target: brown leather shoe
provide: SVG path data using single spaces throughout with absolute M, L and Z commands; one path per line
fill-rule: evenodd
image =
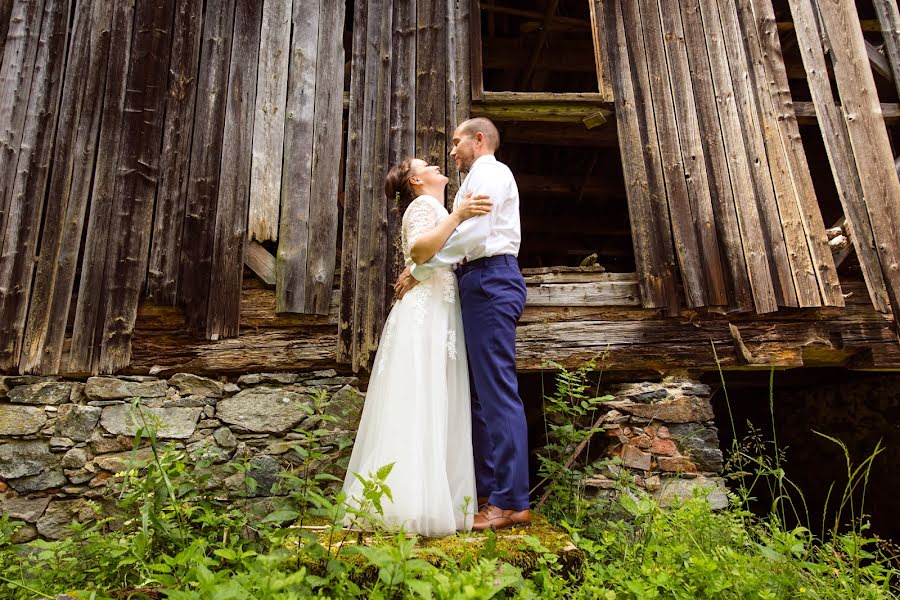
M 478 496 L 477 499 L 477 507 L 478 511 L 481 511 L 489 502 L 489 496 Z
M 474 518 L 473 531 L 483 531 L 489 529 L 498 530 L 513 527 L 526 527 L 530 525 L 530 509 L 518 510 L 503 509 L 493 505 L 487 504 Z

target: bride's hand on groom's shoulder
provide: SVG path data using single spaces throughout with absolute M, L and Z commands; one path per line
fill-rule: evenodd
M 394 285 L 395 299 L 399 300 L 419 282 L 411 275 L 411 267 L 407 266 L 397 279 Z
M 491 212 L 493 204 L 490 200 L 490 196 L 483 194 L 475 194 L 468 192 L 462 200 L 454 208 L 453 213 L 462 221 L 471 218 L 485 215 Z

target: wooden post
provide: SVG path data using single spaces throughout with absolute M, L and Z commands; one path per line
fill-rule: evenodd
M 312 175 L 309 218 L 310 227 L 306 255 L 306 272 L 303 313 L 328 314 L 334 276 L 338 221 L 338 194 L 340 182 L 340 161 L 341 157 L 344 69 L 344 56 L 343 37 L 345 14 L 345 3 L 321 0 L 315 88 L 316 92 L 312 157 Z M 388 161 L 387 152 L 381 160 Z
M 833 49 L 832 55 L 835 77 L 841 97 L 843 111 L 878 252 L 888 295 L 895 318 L 895 326 L 900 334 L 900 321 L 896 318 L 900 305 L 900 204 L 900 184 L 894 168 L 894 159 L 879 103 L 874 80 L 866 55 L 864 41 L 855 5 L 829 0 L 818 4 L 827 37 Z
M 59 123 L 40 246 L 20 361 L 20 373 L 55 374 L 59 370 L 85 213 L 90 193 L 97 149 L 97 137 L 104 106 L 102 100 L 108 65 L 113 11 L 111 4 L 77 2 L 69 46 Z
M 235 7 L 235 0 L 207 0 L 204 21 L 198 81 L 187 200 L 184 223 L 178 294 L 179 303 L 184 307 L 188 329 L 205 330 L 219 182 L 226 102 L 226 95 L 221 92 L 226 89 L 231 57 Z
M 287 92 L 291 38 L 292 0 L 264 0 L 260 41 L 255 114 L 253 132 L 252 168 L 249 205 L 248 239 L 262 241 L 277 239 L 280 204 Z
M 231 57 L 227 89 L 227 101 L 215 227 L 207 311 L 206 335 L 210 340 L 238 335 L 241 287 L 246 235 L 253 141 L 253 129 L 262 7 L 258 0 L 236 0 Z
M 104 289 L 108 244 L 115 205 L 117 201 L 119 166 L 124 144 L 124 121 L 134 19 L 134 0 L 116 5 L 114 12 L 103 110 L 90 206 L 85 226 L 86 234 L 82 260 L 78 296 L 72 333 L 72 350 L 70 354 L 68 369 L 77 372 L 93 372 L 99 361 L 100 343 L 98 330 L 103 327 L 103 316 L 109 290 Z M 74 278 L 74 263 L 66 278 Z
M 316 99 L 316 77 L 321 13 L 319 0 L 296 0 L 293 9 L 293 31 L 287 93 L 284 157 L 289 168 L 284 171 L 281 184 L 282 204 L 276 267 L 277 312 L 303 312 L 306 305 L 307 253 L 310 236 L 310 213 L 315 103 Z
M 65 58 L 70 0 L 48 0 L 44 7 L 34 71 L 13 184 L 10 193 L 10 201 L 0 250 L 0 369 L 7 371 L 17 368 L 35 263 L 36 247 L 50 167 L 50 160 L 55 137 Z
M 897 0 L 873 0 L 873 4 L 881 26 L 881 31 L 884 41 L 887 60 L 891 70 L 895 86 L 900 96 L 900 13 Z
M 609 59 L 606 24 L 604 13 L 609 0 L 590 0 L 589 4 L 594 51 L 594 61 L 597 74 L 598 92 L 605 101 L 612 102 L 613 98 L 612 85 L 610 75 L 611 64 Z
M 176 3 L 162 150 L 160 156 L 160 181 L 157 194 L 152 240 L 147 276 L 147 298 L 157 303 L 173 305 L 177 302 L 179 270 L 182 244 L 182 226 L 186 209 L 197 84 L 200 53 L 203 0 L 183 0 Z

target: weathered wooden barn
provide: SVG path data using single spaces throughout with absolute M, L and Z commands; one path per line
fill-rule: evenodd
M 548 360 L 571 366 L 602 353 L 608 371 L 708 370 L 715 367 L 714 350 L 724 368 L 838 366 L 877 370 L 900 369 L 895 310 L 900 299 L 900 185 L 894 160 L 900 110 L 900 22 L 896 0 L 299 0 L 0 0 L 0 370 L 9 374 L 192 373 L 224 374 L 333 367 L 364 372 L 374 354 L 398 269 L 398 212 L 381 191 L 386 166 L 406 155 L 420 156 L 449 170 L 447 134 L 468 115 L 490 116 L 502 130 L 500 158 L 511 166 L 520 184 L 524 238 L 521 259 L 530 289 L 517 350 L 521 371 L 540 371 Z

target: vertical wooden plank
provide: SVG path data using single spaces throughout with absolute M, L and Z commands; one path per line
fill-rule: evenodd
M 737 13 L 733 0 L 716 0 L 717 8 L 723 34 L 724 46 L 731 74 L 736 103 L 741 116 L 740 122 L 754 191 L 763 227 L 761 231 L 769 251 L 770 267 L 778 303 L 783 306 L 798 306 L 797 291 L 790 257 L 800 257 L 802 252 L 808 253 L 804 245 L 799 249 L 795 243 L 789 248 L 785 240 L 788 235 L 792 241 L 796 241 L 800 235 L 799 215 L 779 215 L 778 197 L 784 197 L 787 188 L 784 184 L 784 166 L 780 163 L 770 164 L 770 159 L 777 160 L 777 156 L 767 157 L 763 131 L 750 76 L 752 65 L 747 53 L 737 19 Z
M 297 0 L 294 4 L 290 67 L 288 79 L 284 156 L 285 164 L 290 165 L 282 177 L 282 204 L 276 267 L 276 311 L 303 313 L 306 304 L 307 252 L 310 236 L 310 213 L 315 103 L 318 42 L 321 16 L 319 0 Z
M 832 91 L 816 10 L 810 0 L 789 0 L 798 41 L 798 45 L 807 75 L 807 80 L 817 115 L 834 179 L 860 265 L 871 299 L 876 310 L 885 313 L 889 311 L 888 299 L 872 228 L 866 208 L 859 176 L 848 137 L 847 131 Z
M 416 76 L 416 0 L 394 0 L 393 29 L 391 73 L 392 97 L 390 122 L 391 128 L 389 163 L 393 165 L 415 154 Z M 401 244 L 402 214 L 396 200 L 388 197 L 388 234 L 387 238 L 388 256 L 388 270 L 387 279 L 390 283 L 395 280 L 404 267 Z M 393 297 L 393 289 L 388 285 L 385 290 L 385 304 L 389 305 Z M 463 4 L 468 8 L 468 0 L 463 0 Z M 468 46 L 463 51 L 468 55 Z M 467 88 L 466 97 L 471 92 Z M 452 172 L 456 173 L 455 164 Z
M 205 330 L 208 297 L 222 149 L 227 85 L 232 45 L 235 0 L 207 0 L 203 23 L 203 34 L 194 120 L 187 202 L 183 227 L 183 237 L 178 291 L 179 303 L 183 306 L 188 327 L 194 330 Z
M 687 130 L 689 161 L 693 175 L 688 184 L 695 187 L 695 193 L 709 195 L 717 231 L 721 238 L 730 292 L 727 297 L 731 308 L 741 312 L 753 310 L 754 300 L 748 261 L 744 257 L 744 247 L 735 206 L 724 143 L 716 103 L 716 97 L 705 40 L 706 34 L 702 22 L 697 0 L 680 0 L 680 12 L 677 17 L 664 10 L 663 15 L 672 34 L 673 54 L 685 53 L 683 57 L 674 57 L 673 81 L 690 88 L 693 94 L 684 93 L 683 97 L 676 91 L 676 97 L 687 103 L 693 103 L 696 110 L 696 118 L 683 123 Z M 763 261 L 763 280 L 769 282 L 767 262 Z M 706 164 L 699 163 L 696 157 L 701 157 Z M 701 145 L 697 149 L 697 136 Z M 685 57 L 688 65 L 682 63 Z M 690 107 L 683 110 L 690 113 Z M 680 51 L 677 46 L 683 44 Z
M 159 175 L 159 160 L 161 152 L 167 79 L 170 56 L 175 0 L 144 0 L 136 5 L 134 31 L 126 91 L 122 141 L 116 185 L 116 192 L 111 229 L 118 234 L 109 237 L 106 252 L 104 311 L 100 312 L 95 342 L 100 347 L 99 358 L 94 358 L 93 372 L 114 373 L 128 366 L 131 354 L 131 342 L 138 305 L 146 274 L 154 203 Z M 73 358 L 75 353 L 73 332 Z
M 238 0 L 235 9 L 233 43 L 227 91 L 227 103 L 218 200 L 207 316 L 206 336 L 210 339 L 237 336 L 239 327 L 240 303 L 246 234 L 253 142 L 253 128 L 262 6 L 257 0 Z
M 593 35 L 594 57 L 597 75 L 598 91 L 601 97 L 606 101 L 613 102 L 612 84 L 610 75 L 611 65 L 607 51 L 608 45 L 607 39 L 609 35 L 606 28 L 604 12 L 608 3 L 603 0 L 589 0 L 591 26 Z
M 445 21 L 446 4 L 445 0 L 420 0 L 417 2 L 416 69 L 417 76 L 416 87 L 416 156 L 424 160 L 429 164 L 445 164 L 447 151 L 446 146 L 446 89 L 445 76 L 448 66 L 446 29 L 444 25 Z
M 442 171 L 449 179 L 446 190 L 445 201 L 449 209 L 460 186 L 460 176 L 449 156 L 449 149 L 453 145 L 448 143 L 447 137 L 451 138 L 457 123 L 459 96 L 459 66 L 458 55 L 460 50 L 458 38 L 456 0 L 444 0 L 443 12 L 445 33 L 443 37 L 446 44 L 447 67 L 444 76 L 445 81 L 444 85 L 446 106 L 444 127 L 445 135 L 444 152 L 437 164 L 441 167 Z
M 264 0 L 260 42 L 260 48 L 253 137 L 253 151 L 250 193 L 248 231 L 248 239 L 263 241 L 277 239 L 280 202 L 285 122 L 291 30 L 291 0 Z
M 370 196 L 361 196 L 361 202 L 370 204 L 372 211 L 369 231 L 370 249 L 367 254 L 369 282 L 366 291 L 364 320 L 365 334 L 361 339 L 358 367 L 369 369 L 374 358 L 387 311 L 384 300 L 385 292 L 388 283 L 386 278 L 388 245 L 387 201 L 383 184 L 387 172 L 390 143 L 391 40 L 392 22 L 392 12 L 389 8 L 389 3 L 377 0 L 381 6 L 379 11 L 373 11 L 370 3 L 369 14 L 379 14 L 380 18 L 375 56 L 377 67 L 371 72 L 375 75 L 372 149 L 370 187 L 364 187 L 364 191 L 371 189 Z
M 108 291 L 103 288 L 104 283 L 110 227 L 117 196 L 117 179 L 123 140 L 126 96 L 133 38 L 134 0 L 116 5 L 113 16 L 112 35 L 104 95 L 104 109 L 101 121 L 96 163 L 88 213 L 75 316 L 72 331 L 72 347 L 67 368 L 75 372 L 91 372 L 99 357 L 98 329 L 101 325 L 103 307 Z
M 896 0 L 872 0 L 880 24 L 886 53 L 898 94 L 900 96 L 900 11 Z
M 815 282 L 823 304 L 831 306 L 843 306 L 844 302 L 832 254 L 825 232 L 825 228 L 805 151 L 801 139 L 780 42 L 775 15 L 771 0 L 751 0 L 752 12 L 747 10 L 747 0 L 738 0 L 747 19 L 755 15 L 756 25 L 770 98 L 773 107 L 774 125 L 785 154 L 797 202 L 797 206 L 812 265 Z
M 758 144 L 761 139 L 764 149 L 758 156 L 767 158 L 758 171 L 761 182 L 765 179 L 764 170 L 769 169 L 777 213 L 763 211 L 769 220 L 777 218 L 780 222 L 799 307 L 820 306 L 822 302 L 798 204 L 801 192 L 793 175 L 789 158 L 780 136 L 778 122 L 779 114 L 793 113 L 791 104 L 776 109 L 773 105 L 773 94 L 780 95 L 771 87 L 777 83 L 767 77 L 759 34 L 747 0 L 724 0 L 720 7 L 726 29 L 736 40 L 742 40 L 746 61 L 747 102 L 756 108 L 745 123 L 751 126 L 744 131 Z M 731 56 L 738 56 L 737 42 Z
M 641 113 L 638 105 L 637 86 L 634 81 L 632 61 L 628 51 L 622 5 L 629 0 L 615 0 L 609 4 L 605 13 L 613 90 L 616 106 L 618 133 L 627 193 L 636 264 L 640 280 L 641 297 L 644 307 L 651 308 L 678 306 L 674 280 L 674 253 L 668 231 L 668 223 L 659 223 L 658 198 L 652 197 L 655 189 L 650 183 L 649 166 L 644 156 L 644 139 L 646 132 L 641 126 Z
M 355 302 L 357 285 L 357 270 L 360 194 L 362 139 L 365 72 L 368 31 L 368 1 L 357 1 L 354 6 L 350 78 L 350 102 L 347 120 L 347 135 L 342 232 L 339 316 L 337 354 L 338 362 L 355 364 L 354 357 L 356 322 Z
M 16 0 L 13 4 L 0 75 L 0 150 L 0 234 L 4 231 L 22 138 L 35 64 L 39 43 L 44 0 Z
M 313 145 L 309 240 L 306 259 L 307 265 L 304 313 L 328 314 L 333 288 L 337 239 L 339 178 L 341 152 L 344 69 L 343 33 L 344 29 L 345 4 L 321 0 L 316 75 L 316 91 Z
M 148 300 L 162 304 L 175 304 L 177 300 L 178 280 L 182 240 L 182 226 L 184 219 L 190 163 L 202 25 L 203 0 L 183 0 L 177 2 L 174 22 L 162 150 L 160 160 L 160 182 L 158 187 L 146 290 Z
M 9 28 L 13 5 L 13 0 L 0 0 L 0 69 L 2 69 L 5 45 Z
M 484 97 L 483 70 L 483 51 L 481 25 L 481 17 L 480 0 L 470 0 L 469 10 L 470 16 L 469 34 L 470 60 L 470 73 L 471 95 L 473 101 L 481 101 Z
M 707 288 L 708 300 L 711 305 L 723 306 L 728 304 L 719 240 L 719 234 L 712 203 L 706 167 L 706 159 L 698 119 L 681 15 L 676 5 L 658 3 L 657 7 L 661 23 L 662 40 L 668 65 L 679 141 L 686 182 Z M 741 259 L 740 264 L 732 266 L 745 273 L 746 268 Z M 731 279 L 741 282 L 740 273 L 733 273 Z M 744 295 L 750 290 L 746 289 L 739 292 Z M 691 42 L 702 44 L 702 39 Z M 714 135 L 715 129 L 708 134 Z
M 731 183 L 731 191 L 736 209 L 741 236 L 757 313 L 776 312 L 778 304 L 771 268 L 773 261 L 770 256 L 771 251 L 760 234 L 762 221 L 755 198 L 754 189 L 741 123 L 742 117 L 738 109 L 717 7 L 714 0 L 684 0 L 692 6 L 701 9 L 684 11 L 689 31 L 701 31 L 706 41 L 706 51 L 709 61 L 719 114 L 720 125 Z
M 57 139 L 41 237 L 40 248 L 20 361 L 20 372 L 50 374 L 58 372 L 75 279 L 76 265 L 95 166 L 100 123 L 104 108 L 104 87 L 107 77 L 111 40 L 120 43 L 117 60 L 129 50 L 127 40 L 123 43 L 121 19 L 113 26 L 113 17 L 117 10 L 108 2 L 83 3 L 77 2 L 66 69 Z M 127 13 L 123 5 L 118 5 L 118 14 Z
M 888 294 L 895 318 L 895 325 L 900 333 L 900 322 L 897 318 L 900 305 L 900 193 L 900 184 L 893 166 L 894 160 L 872 73 L 865 50 L 865 45 L 855 4 L 833 0 L 823 0 L 818 3 L 827 36 L 833 51 L 831 53 L 835 77 L 842 102 L 842 107 L 879 255 Z
M 672 232 L 686 303 L 690 308 L 709 305 L 706 278 L 702 262 L 698 237 L 693 223 L 700 217 L 694 213 L 689 196 L 679 143 L 674 104 L 669 80 L 658 5 L 656 0 L 638 0 L 634 11 L 635 21 L 632 27 L 628 26 L 629 20 L 626 15 L 626 33 L 639 49 L 641 43 L 636 37 L 642 36 L 644 52 L 646 59 L 646 81 L 641 74 L 638 79 L 647 84 L 643 91 L 648 94 L 656 129 L 667 205 L 672 227 Z
M 55 136 L 65 59 L 70 0 L 48 0 L 44 7 L 37 53 L 15 177 L 11 192 L 10 208 L 6 222 L 6 230 L 0 251 L 0 369 L 7 371 L 17 368 L 31 287 L 38 235 L 50 167 L 50 159 Z

